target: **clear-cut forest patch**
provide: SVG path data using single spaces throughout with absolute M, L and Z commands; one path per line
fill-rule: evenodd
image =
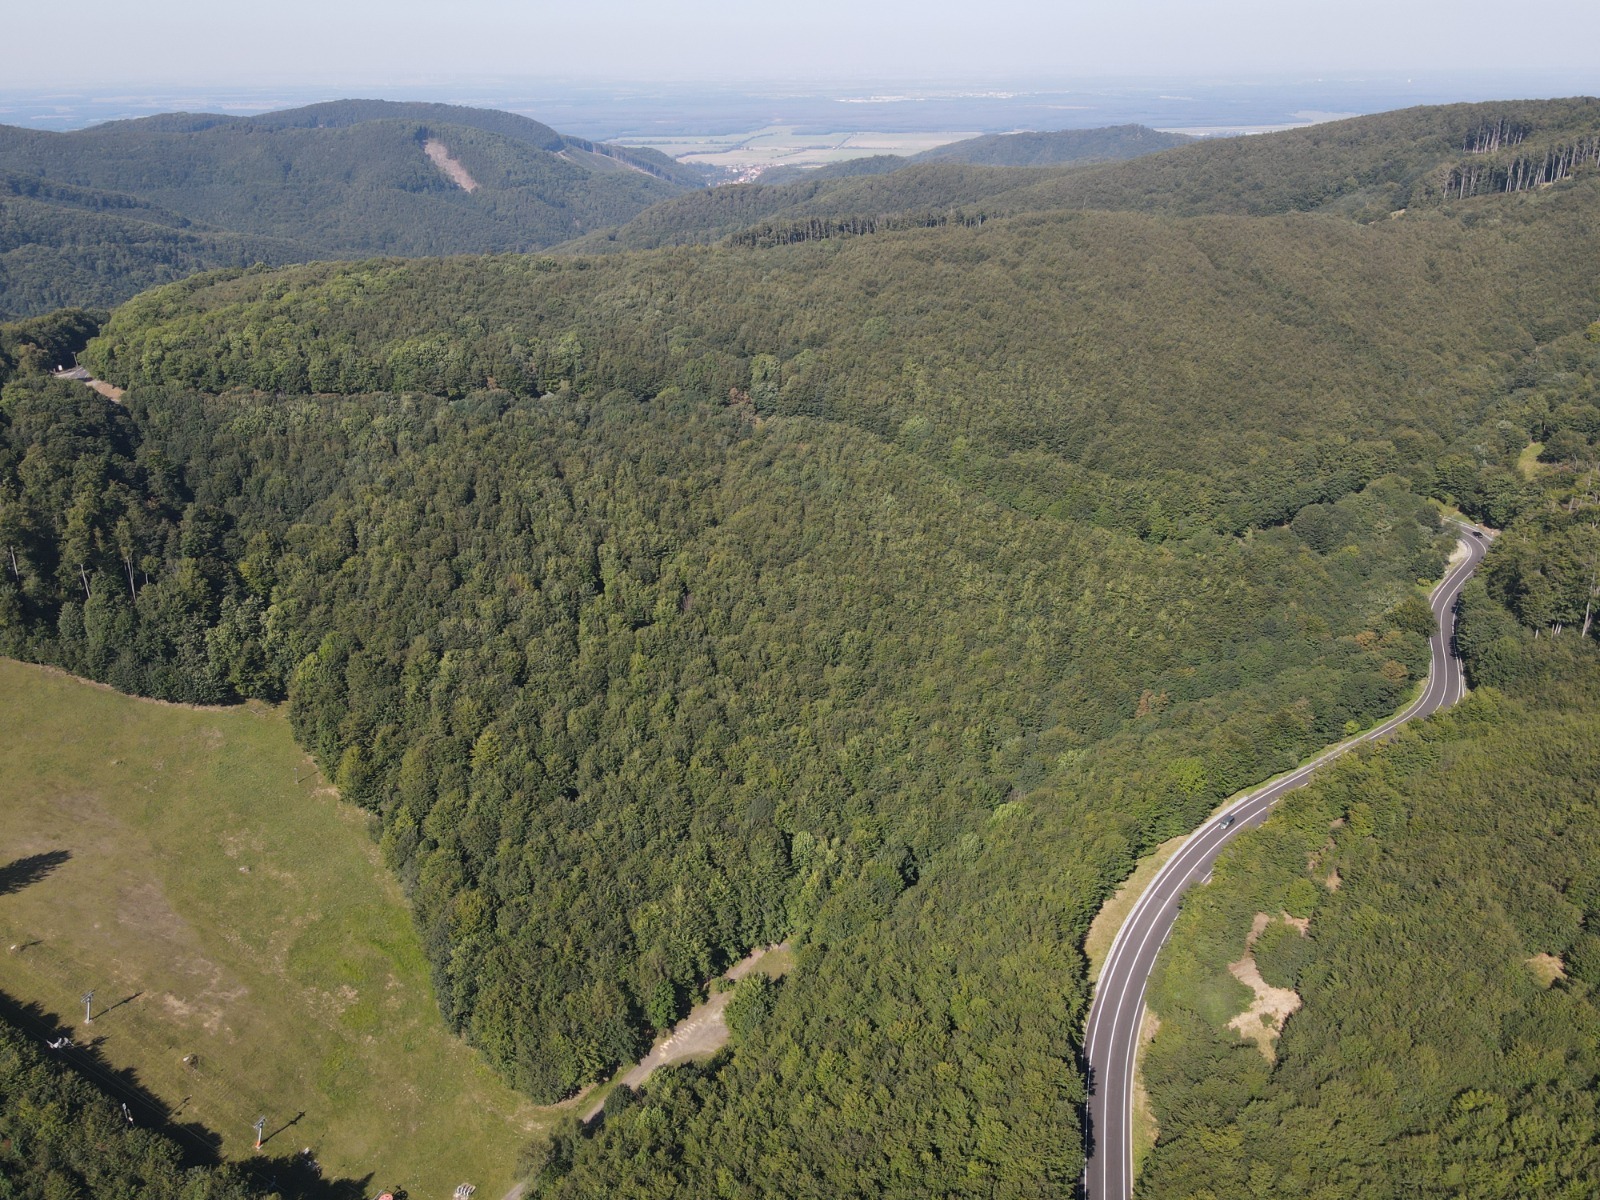
M 1257 913 L 1247 937 L 1244 956 L 1228 965 L 1229 972 L 1253 992 L 1253 999 L 1247 1009 L 1227 1022 L 1229 1027 L 1236 1030 L 1242 1038 L 1255 1042 L 1263 1055 L 1269 1062 L 1275 1059 L 1274 1044 L 1283 1031 L 1286 1022 L 1301 1006 L 1301 996 L 1291 988 L 1273 987 L 1262 978 L 1253 951 L 1257 940 L 1274 919 L 1270 914 Z M 1283 913 L 1283 921 L 1298 928 L 1301 936 L 1305 936 L 1305 929 L 1297 925 L 1293 918 Z
M 463 164 L 451 156 L 449 149 L 443 142 L 436 138 L 430 138 L 424 141 L 424 150 L 428 157 L 445 174 L 464 191 L 471 193 L 477 190 L 479 185 Z

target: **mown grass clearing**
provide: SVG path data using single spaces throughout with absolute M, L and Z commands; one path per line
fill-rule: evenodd
M 311 1147 L 327 1173 L 405 1189 L 415 1198 L 446 1196 L 463 1181 L 494 1197 L 510 1187 L 518 1151 L 547 1118 L 509 1088 L 441 1023 L 421 947 L 398 888 L 379 862 L 362 813 L 341 803 L 294 744 L 282 713 L 262 706 L 201 710 L 137 700 L 40 668 L 0 659 L 0 868 L 25 863 L 0 891 L 0 942 L 6 991 L 78 1025 L 77 1038 L 104 1037 L 101 1052 L 177 1112 L 221 1134 L 225 1156 L 244 1157 L 253 1151 L 252 1121 L 264 1114 L 274 1153 Z M 79 996 L 92 987 L 96 1020 L 85 1027 Z

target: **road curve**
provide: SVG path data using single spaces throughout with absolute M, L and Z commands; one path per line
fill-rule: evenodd
M 1457 703 L 1466 691 L 1462 665 L 1453 650 L 1456 602 L 1462 588 L 1482 560 L 1488 545 L 1482 532 L 1475 527 L 1457 522 L 1466 534 L 1461 541 L 1467 556 L 1453 566 L 1430 597 L 1439 628 L 1432 640 L 1429 676 L 1421 695 L 1402 712 L 1368 732 L 1330 748 L 1294 772 L 1241 797 L 1196 830 L 1145 889 L 1119 931 L 1104 962 L 1088 1016 L 1085 1045 L 1090 1087 L 1088 1103 L 1083 1193 L 1087 1200 L 1128 1200 L 1132 1191 L 1132 1108 L 1134 1071 L 1149 975 L 1177 916 L 1181 896 L 1192 883 L 1207 876 L 1220 850 L 1242 830 L 1261 824 L 1281 796 L 1305 784 L 1317 768 L 1360 744 L 1380 738 L 1409 721 Z

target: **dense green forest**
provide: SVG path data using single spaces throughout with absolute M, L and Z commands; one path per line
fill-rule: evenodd
M 207 269 L 382 254 L 440 254 L 533 249 L 626 220 L 659 199 L 704 186 L 705 176 L 650 150 L 632 150 L 565 136 L 515 114 L 445 105 L 344 101 L 245 118 L 172 114 L 60 133 L 0 126 L 0 315 L 35 314 L 70 304 L 111 305 L 149 287 Z M 439 141 L 478 185 L 466 192 L 428 159 L 425 146 Z
M 1471 202 L 1467 218 L 1438 213 L 1369 226 L 1322 216 L 1174 220 L 1118 212 L 1051 215 L 772 247 L 723 246 L 594 259 L 524 259 L 312 266 L 288 273 L 201 277 L 126 304 L 87 358 L 104 377 L 133 383 L 316 392 L 406 389 L 458 396 L 489 385 L 532 398 L 554 389 L 650 396 L 668 387 L 765 416 L 810 416 L 886 438 L 1007 506 L 1161 539 L 1208 529 L 1231 533 L 1288 520 L 1308 503 L 1326 503 L 1392 470 L 1502 526 L 1521 502 L 1524 486 L 1496 455 L 1457 444 L 1504 385 L 1504 372 L 1540 344 L 1584 326 L 1600 308 L 1600 280 L 1592 273 L 1594 179 L 1581 180 L 1530 196 Z
M 1028 518 L 961 492 L 915 455 L 860 432 L 799 417 L 756 428 L 726 405 L 479 394 L 456 402 L 377 396 L 300 403 L 142 389 L 124 410 L 71 383 L 14 381 L 6 397 L 7 443 L 19 488 L 10 506 L 9 650 L 177 700 L 289 693 L 297 729 L 351 798 L 384 813 L 389 859 L 415 889 L 448 1011 L 525 1087 L 552 1097 L 638 1050 L 641 1034 L 670 1020 L 713 965 L 811 920 L 833 892 L 886 886 L 885 902 L 917 876 L 916 862 L 990 814 L 1016 785 L 1119 729 L 1175 725 L 1174 742 L 1196 752 L 1217 712 L 1192 709 L 1220 691 L 1240 693 L 1239 741 L 1191 767 L 1184 812 L 1394 704 L 1423 659 L 1420 639 L 1380 617 L 1439 564 L 1433 513 L 1391 481 L 1334 508 L 1377 556 L 1321 556 L 1287 532 L 1181 556 L 1056 519 Z M 1310 634 L 1300 650 L 1278 654 L 1245 611 L 1289 603 Z M 1157 791 L 1116 816 L 1141 841 L 1182 821 Z M 1364 616 L 1390 631 L 1365 646 L 1350 640 Z M 1301 691 L 1320 699 L 1279 718 Z
M 800 965 L 781 985 L 737 1001 L 732 1051 L 615 1098 L 599 1131 L 568 1130 L 535 1155 L 542 1195 L 1027 1196 L 1070 1187 L 1080 1168 L 1078 1037 L 1088 994 L 1080 946 L 1092 915 L 1141 853 L 1199 821 L 1220 799 L 1395 709 L 1427 667 L 1422 595 L 1448 550 L 1436 500 L 1508 529 L 1475 603 L 1510 625 L 1481 624 L 1481 669 L 1516 673 L 1534 633 L 1573 625 L 1585 545 L 1556 497 L 1595 445 L 1596 177 L 1582 169 L 1548 188 L 1463 199 L 1373 223 L 1338 212 L 1176 218 L 1162 213 L 1043 211 L 606 256 L 377 261 L 210 273 L 147 293 L 119 308 L 81 357 L 128 392 L 120 405 L 39 369 L 94 313 L 0 333 L 14 375 L 0 393 L 0 650 L 176 701 L 287 697 L 296 733 L 352 801 L 375 813 L 383 854 L 410 894 L 446 1018 L 522 1088 L 551 1100 L 632 1059 L 728 963 L 759 943 L 787 936 Z M 1280 174 L 1312 169 L 1301 134 L 1252 141 L 1282 148 Z M 1469 115 L 1444 109 L 1433 138 L 1448 149 Z M 1421 119 L 1399 113 L 1390 134 L 1422 144 Z M 1552 105 L 1549 129 L 1583 108 Z
M 1145 1060 L 1161 1137 L 1141 1179 L 1140 1194 L 1169 1197 L 1245 1194 L 1328 1196 L 1589 1196 L 1600 1170 L 1595 1104 L 1600 1016 L 1592 991 L 1600 981 L 1594 865 L 1600 839 L 1592 803 L 1600 777 L 1597 673 L 1592 641 L 1568 637 L 1524 645 L 1525 675 L 1502 691 L 1485 687 L 1453 713 L 1371 755 L 1336 768 L 1218 866 L 1214 884 L 1189 904 L 1158 975 L 1153 1002 L 1163 1025 Z M 1308 937 L 1275 923 L 1256 945 L 1256 961 L 1268 985 L 1297 988 L 1305 1006 L 1289 1018 L 1273 1063 L 1222 1024 L 1245 1007 L 1249 993 L 1222 966 L 1240 955 L 1254 912 L 1309 917 Z
M 84 304 L 109 306 L 146 287 L 222 266 L 279 265 L 307 259 L 311 254 L 294 241 L 235 233 L 200 224 L 126 194 L 65 186 L 8 172 L 0 175 L 0 312 L 43 314 L 56 308 Z
M 1223 1195 L 1565 1197 L 1589 1196 L 1600 1173 L 1600 1127 L 1595 1106 L 1600 1067 L 1600 875 L 1600 824 L 1593 804 L 1600 784 L 1600 664 L 1590 618 L 1600 599 L 1600 495 L 1596 494 L 1594 375 L 1600 367 L 1600 327 L 1588 335 L 1557 340 L 1520 368 L 1481 440 L 1515 429 L 1544 447 L 1531 473 L 1538 496 L 1500 536 L 1464 598 L 1457 640 L 1476 690 L 1466 703 L 1326 773 L 1220 859 L 1211 884 L 1190 898 L 1155 979 L 1151 1000 L 1162 1026 L 1145 1060 L 1160 1136 L 1139 1189 L 1163 1198 Z M 1310 919 L 1304 934 L 1275 920 L 1255 943 L 1255 961 L 1267 985 L 1298 990 L 1305 1006 L 1288 1018 L 1272 1062 L 1224 1024 L 1243 1009 L 1250 993 L 1228 974 L 1257 912 Z

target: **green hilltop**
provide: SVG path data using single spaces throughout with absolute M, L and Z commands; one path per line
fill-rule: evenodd
M 1195 139 L 1187 135 L 1161 132 L 1141 125 L 1132 124 L 1091 129 L 990 135 L 940 146 L 913 156 L 914 161 L 942 161 L 1001 166 L 1050 166 L 1126 160 L 1188 144 Z
M 68 303 L 110 305 L 152 285 L 203 269 L 385 254 L 416 255 L 535 249 L 623 221 L 656 201 L 703 185 L 704 177 L 652 151 L 627 149 L 562 135 L 539 123 L 513 114 L 439 104 L 341 101 L 247 118 L 175 113 L 60 133 L 0 127 L 0 311 L 28 315 Z M 431 140 L 440 143 L 478 185 L 468 193 L 430 160 L 424 148 Z

